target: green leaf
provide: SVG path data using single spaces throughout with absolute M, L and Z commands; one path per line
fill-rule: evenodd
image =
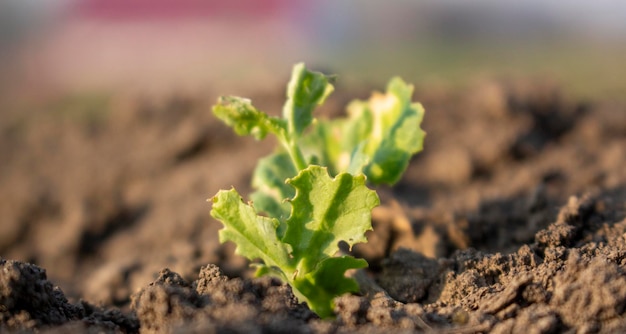
M 300 138 L 301 150 L 308 160 L 318 165 L 325 166 L 328 168 L 331 175 L 335 175 L 342 171 L 346 171 L 347 168 L 338 168 L 340 160 L 344 162 L 346 167 L 349 165 L 349 155 L 344 155 L 342 160 L 342 153 L 345 151 L 342 146 L 341 139 L 348 136 L 342 136 L 344 128 L 343 126 L 344 120 L 335 120 L 331 121 L 325 120 L 318 120 L 315 125 L 308 134 Z
M 375 94 L 370 100 L 368 106 L 373 118 L 373 126 L 364 152 L 373 158 L 365 168 L 365 172 L 373 183 L 383 183 L 392 184 L 398 181 L 406 168 L 412 155 L 422 150 L 425 133 L 420 127 L 425 112 L 420 103 L 411 103 L 411 96 L 414 88 L 398 78 L 394 78 L 389 82 L 386 95 Z M 356 118 L 365 111 L 363 107 L 352 111 Z
M 223 223 L 224 228 L 219 231 L 219 239 L 221 243 L 232 241 L 237 245 L 236 253 L 246 257 L 251 260 L 260 259 L 269 267 L 278 267 L 284 269 L 290 267 L 289 246 L 281 242 L 278 238 L 276 231 L 280 223 L 277 219 L 259 216 L 251 205 L 245 204 L 234 188 L 228 191 L 222 189 L 211 199 L 213 203 L 211 212 L 211 216 Z
M 334 89 L 333 85 L 329 82 L 329 77 L 319 72 L 308 71 L 303 63 L 298 63 L 293 69 L 291 79 L 287 87 L 287 100 L 283 108 L 283 118 L 287 121 L 288 127 L 288 131 L 293 139 L 301 135 L 305 128 L 309 126 L 313 120 L 312 112 L 316 106 L 322 104 L 326 98 Z
M 296 189 L 296 196 L 291 200 L 292 208 L 291 215 L 287 221 L 287 227 L 283 240 L 292 246 L 292 256 L 301 260 L 298 265 L 299 270 L 309 272 L 324 258 L 334 256 L 339 250 L 338 243 L 343 240 L 350 246 L 356 243 L 366 241 L 365 232 L 372 229 L 371 224 L 371 210 L 380 203 L 376 192 L 365 187 L 365 179 L 363 175 L 355 176 L 345 173 L 340 174 L 331 180 L 326 168 L 312 165 L 287 182 Z
M 393 78 L 388 85 L 386 95 L 375 92 L 368 101 L 354 101 L 348 105 L 348 118 L 331 121 L 319 122 L 316 130 L 311 132 L 302 142 L 306 147 L 302 150 L 318 157 L 324 165 L 331 166 L 331 170 L 336 173 L 347 171 L 354 172 L 363 171 L 370 182 L 377 184 L 381 183 L 394 184 L 399 180 L 413 155 L 422 150 L 425 133 L 420 127 L 424 114 L 422 104 L 410 102 L 414 86 L 407 84 L 399 78 Z
M 295 194 L 295 189 L 284 181 L 296 175 L 297 171 L 288 154 L 283 152 L 279 152 L 271 155 L 260 160 L 254 172 L 252 180 L 252 186 L 257 190 L 250 196 L 254 206 L 259 212 L 263 212 L 274 218 L 284 221 L 290 215 L 291 205 L 285 200 L 293 197 Z
M 257 140 L 265 138 L 268 132 L 277 135 L 282 135 L 286 128 L 285 121 L 269 116 L 265 113 L 256 109 L 251 103 L 249 99 L 238 97 L 228 96 L 230 97 L 220 97 L 217 104 L 213 108 L 213 113 L 226 124 L 232 127 L 238 135 L 253 135 Z
M 367 154 L 364 153 L 365 142 L 361 142 L 352 152 L 350 159 L 350 164 L 347 169 L 347 172 L 354 175 L 360 174 L 364 174 L 363 168 L 369 164 L 370 158 Z
M 211 215 L 222 222 L 224 228 L 219 231 L 220 242 L 233 241 L 238 245 L 235 252 L 251 260 L 260 259 L 265 263 L 258 266 L 257 275 L 269 274 L 280 277 L 291 285 L 295 294 L 320 316 L 325 317 L 332 315 L 333 299 L 341 294 L 359 290 L 356 281 L 345 276 L 346 270 L 367 267 L 367 261 L 346 256 L 333 257 L 339 250 L 338 243 L 342 241 L 351 246 L 356 243 L 366 241 L 365 232 L 371 229 L 371 210 L 380 203 L 377 194 L 365 186 L 365 177 L 343 173 L 332 179 L 324 167 L 312 165 L 301 171 L 287 183 L 295 188 L 295 196 L 288 202 L 291 206 L 291 216 L 282 222 L 277 219 L 258 215 L 254 207 L 245 203 L 234 189 L 227 191 L 222 190 L 212 199 L 213 205 Z M 281 226 L 287 226 L 283 234 L 278 232 Z
M 333 299 L 345 293 L 354 292 L 358 292 L 359 288 L 358 283 L 353 279 L 345 276 L 346 270 L 364 268 L 368 266 L 367 262 L 362 259 L 358 259 L 348 256 L 340 257 L 329 257 L 320 262 L 313 272 L 295 279 L 294 283 L 295 292 L 305 297 L 310 308 L 314 310 L 321 318 L 330 317 L 333 313 Z

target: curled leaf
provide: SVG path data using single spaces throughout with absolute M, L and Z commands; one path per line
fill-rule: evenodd
M 375 92 L 368 101 L 353 101 L 348 107 L 348 118 L 318 123 L 318 128 L 302 141 L 306 146 L 305 151 L 317 156 L 321 159 L 323 164 L 331 167 L 334 173 L 348 171 L 353 172 L 362 170 L 373 184 L 394 184 L 399 180 L 413 155 L 423 149 L 423 142 L 426 134 L 421 128 L 424 110 L 420 103 L 411 103 L 413 86 L 407 84 L 399 78 L 393 78 L 389 83 L 385 94 Z
M 213 108 L 213 113 L 226 124 L 232 127 L 238 135 L 253 135 L 257 140 L 265 138 L 268 133 L 272 133 L 278 135 L 285 131 L 285 122 L 280 119 L 268 116 L 267 114 L 257 109 L 252 105 L 250 100 L 245 98 L 229 96 L 230 97 L 220 97 L 217 104 Z
M 287 121 L 290 133 L 295 137 L 300 136 L 304 130 L 310 125 L 313 120 L 313 111 L 316 106 L 322 104 L 325 100 L 327 96 L 331 94 L 334 89 L 333 85 L 329 81 L 329 77 L 319 72 L 310 71 L 305 67 L 304 63 L 299 63 L 294 66 L 291 79 L 287 87 L 287 100 L 283 108 L 283 117 Z

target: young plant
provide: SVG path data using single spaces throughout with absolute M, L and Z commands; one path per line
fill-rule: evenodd
M 339 242 L 344 242 L 350 247 L 359 242 L 366 242 L 365 232 L 371 229 L 371 211 L 379 202 L 378 195 L 366 186 L 366 182 L 394 184 L 401 177 L 412 155 L 421 150 L 425 133 L 420 127 L 424 112 L 420 104 L 411 102 L 412 87 L 398 78 L 391 79 L 386 94 L 375 93 L 368 102 L 354 101 L 348 107 L 348 118 L 322 122 L 313 118 L 313 111 L 335 89 L 324 74 L 307 70 L 303 64 L 296 64 L 287 88 L 287 100 L 283 108 L 282 118 L 270 116 L 254 107 L 248 99 L 237 97 L 221 97 L 213 109 L 214 114 L 241 135 L 253 135 L 258 141 L 271 134 L 276 137 L 280 145 L 274 153 L 260 160 L 254 173 L 252 183 L 256 190 L 251 196 L 252 202 L 246 204 L 235 189 L 220 191 L 210 200 L 214 203 L 210 214 L 225 226 L 219 233 L 220 242 L 233 241 L 237 244 L 236 253 L 253 260 L 260 259 L 263 263 L 258 265 L 257 275 L 275 275 L 290 284 L 296 296 L 321 317 L 330 317 L 333 313 L 333 299 L 343 293 L 359 291 L 355 280 L 344 276 L 347 270 L 367 267 L 367 261 L 349 256 L 336 256 L 339 251 Z

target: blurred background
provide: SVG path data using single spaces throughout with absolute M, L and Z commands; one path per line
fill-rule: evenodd
M 586 98 L 623 98 L 626 74 L 626 3 L 612 0 L 530 1 L 525 2 L 486 0 L 468 2 L 451 0 L 424 1 L 390 0 L 385 2 L 368 0 L 315 1 L 267 0 L 209 1 L 199 0 L 4 0 L 0 4 L 0 97 L 4 109 L 68 96 L 81 97 L 107 96 L 118 93 L 158 94 L 173 91 L 200 94 L 212 87 L 225 94 L 234 88 L 241 90 L 284 83 L 294 62 L 305 61 L 309 67 L 338 74 L 342 84 L 360 82 L 379 87 L 391 76 L 398 75 L 419 85 L 470 86 L 475 78 L 511 76 L 544 77 L 562 84 L 566 92 Z
M 240 274 L 248 267 L 230 243 L 220 246 L 216 232 L 222 226 L 210 217 L 206 198 L 233 185 L 242 195 L 250 192 L 250 177 L 257 160 L 271 151 L 273 142 L 239 138 L 209 112 L 218 95 L 250 96 L 257 107 L 274 114 L 280 111 L 292 66 L 303 61 L 311 69 L 338 74 L 335 92 L 320 111 L 338 113 L 351 98 L 367 99 L 371 90 L 383 90 L 388 78 L 397 75 L 416 86 L 415 100 L 425 104 L 424 128 L 428 133 L 424 152 L 418 155 L 375 219 L 382 227 L 404 214 L 402 229 L 371 238 L 378 251 L 368 259 L 384 259 L 396 234 L 408 237 L 395 243 L 437 258 L 455 250 L 473 247 L 499 251 L 533 241 L 535 232 L 548 225 L 563 199 L 595 187 L 622 190 L 625 184 L 626 138 L 626 2 L 615 0 L 522 1 L 386 0 L 264 0 L 0 0 L 0 257 L 31 262 L 47 268 L 49 276 L 70 295 L 114 305 L 127 305 L 131 293 L 149 282 L 165 266 L 188 277 L 197 277 L 198 267 L 214 262 L 230 275 Z M 545 188 L 548 199 L 544 216 L 528 218 L 527 199 Z

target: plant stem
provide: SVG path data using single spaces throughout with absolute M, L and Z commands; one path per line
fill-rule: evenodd
M 308 167 L 308 165 L 305 160 L 302 152 L 297 144 L 297 140 L 285 131 L 280 133 L 276 134 L 278 140 L 285 149 L 289 155 L 292 161 L 298 172 Z
M 305 161 L 304 156 L 302 153 L 295 140 L 293 140 L 286 143 L 285 142 L 285 146 L 297 170 L 300 171 L 308 167 Z

